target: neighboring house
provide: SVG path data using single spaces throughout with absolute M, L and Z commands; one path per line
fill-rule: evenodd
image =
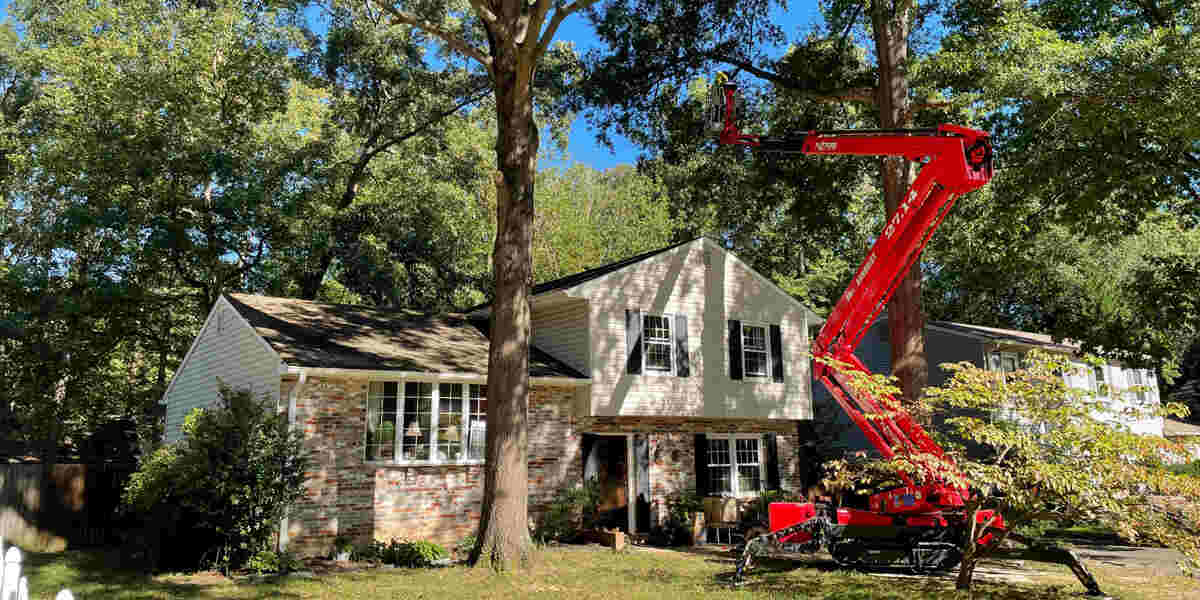
M 665 499 L 678 492 L 698 488 L 702 494 L 749 497 L 768 487 L 799 491 L 806 466 L 799 463 L 800 424 L 812 418 L 807 330 L 820 318 L 713 241 L 701 238 L 533 287 L 529 412 L 529 484 L 531 512 L 536 516 L 559 489 L 580 484 L 586 475 L 601 482 L 603 509 L 613 526 L 643 532 L 665 520 Z M 454 541 L 474 532 L 480 514 L 487 405 L 488 305 L 461 314 L 437 315 L 236 294 L 220 297 L 166 392 L 167 441 L 176 441 L 186 412 L 216 401 L 218 380 L 262 394 L 303 431 L 313 464 L 303 500 L 292 509 L 281 538 L 290 548 L 308 554 L 327 552 L 334 537 L 345 533 L 360 541 L 401 537 Z
M 929 368 L 928 386 L 941 386 L 949 379 L 950 373 L 939 366 L 944 363 L 969 362 L 978 367 L 1007 372 L 1018 369 L 1026 353 L 1034 349 L 1078 357 L 1080 346 L 1067 342 L 1055 342 L 1050 335 L 949 322 L 934 321 L 927 323 L 925 344 Z M 1160 400 L 1156 376 L 1152 370 L 1128 368 L 1115 361 L 1094 369 L 1075 359 L 1081 373 L 1066 376 L 1067 385 L 1096 394 L 1107 394 L 1109 410 L 1097 416 L 1140 434 L 1164 436 L 1163 418 L 1158 417 L 1132 417 L 1127 409 L 1145 409 L 1159 406 Z M 818 428 L 827 438 L 834 439 L 834 451 L 868 450 L 872 447 L 819 382 L 814 381 L 814 408 Z M 874 323 L 863 339 L 855 355 L 874 373 L 891 374 L 887 321 L 885 316 Z M 1136 386 L 1143 388 L 1140 392 L 1127 391 L 1109 394 L 1110 390 L 1127 390 Z

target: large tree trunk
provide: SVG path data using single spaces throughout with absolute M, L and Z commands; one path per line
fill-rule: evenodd
M 495 294 L 492 302 L 488 375 L 489 411 L 487 421 L 484 498 L 477 542 L 469 560 L 473 565 L 484 559 L 495 570 L 505 570 L 526 565 L 531 557 L 533 544 L 528 530 L 527 425 L 530 325 L 529 291 L 532 280 L 532 238 L 534 182 L 538 141 L 529 82 L 533 69 L 507 45 L 492 42 L 492 71 L 498 115 L 497 231 L 493 259 Z
M 878 104 L 881 128 L 888 129 L 908 126 L 909 114 L 907 69 L 908 53 L 907 45 L 914 9 L 910 0 L 874 0 L 871 17 L 879 67 Z M 892 372 L 899 380 L 904 404 L 911 407 L 918 399 L 928 380 L 928 365 L 925 353 L 924 324 L 921 302 L 921 272 L 918 260 L 900 283 L 888 305 L 888 322 Z M 907 161 L 901 157 L 885 157 L 882 161 L 884 199 L 887 217 L 891 217 L 900 205 L 912 181 L 912 171 Z

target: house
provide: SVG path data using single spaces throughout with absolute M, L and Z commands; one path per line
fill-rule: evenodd
M 980 368 L 1006 372 L 1017 370 L 1027 352 L 1034 349 L 1073 356 L 1079 355 L 1080 347 L 1068 341 L 1055 341 L 1050 335 L 942 321 L 927 322 L 925 343 L 929 369 L 928 386 L 941 386 L 949 379 L 950 373 L 938 365 L 945 363 L 969 362 Z M 1067 385 L 1096 394 L 1108 394 L 1108 411 L 1098 416 L 1140 434 L 1162 436 L 1164 431 L 1163 419 L 1142 414 L 1132 415 L 1124 409 L 1155 407 L 1161 404 L 1156 376 L 1153 370 L 1130 368 L 1114 361 L 1093 369 L 1078 360 L 1078 373 L 1064 375 Z M 872 449 L 871 445 L 819 382 L 814 382 L 814 408 L 817 431 L 833 445 L 826 452 L 837 453 Z M 873 373 L 891 373 L 887 320 L 883 317 L 876 321 L 864 336 L 856 354 Z M 1128 390 L 1136 387 L 1142 391 L 1125 391 L 1110 394 L 1110 390 Z
M 703 237 L 533 287 L 528 450 L 531 513 L 541 512 L 559 489 L 580 484 L 585 476 L 601 482 L 603 509 L 612 524 L 628 531 L 645 531 L 666 520 L 665 499 L 684 490 L 746 498 L 768 488 L 799 490 L 803 471 L 799 458 L 800 426 L 812 417 L 807 329 L 820 318 L 715 242 Z M 480 515 L 488 391 L 486 387 L 488 305 L 459 314 L 434 315 L 230 293 L 217 301 L 165 394 L 167 442 L 178 440 L 184 415 L 216 400 L 218 381 L 262 395 L 302 431 L 314 465 L 302 501 L 291 510 L 280 538 L 289 548 L 305 554 L 326 553 L 336 535 L 350 535 L 358 541 L 404 537 L 451 542 L 473 533 Z

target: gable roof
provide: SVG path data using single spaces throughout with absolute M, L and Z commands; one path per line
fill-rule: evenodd
M 946 321 L 930 321 L 930 325 L 940 329 L 954 333 L 958 333 L 998 343 L 1006 343 L 1041 347 L 1062 352 L 1076 352 L 1081 348 L 1067 340 L 1055 342 L 1052 336 L 1045 334 L 982 326 Z
M 807 316 L 810 324 L 822 323 L 824 319 L 810 308 L 794 298 L 767 277 L 757 272 L 730 251 L 706 236 L 701 236 L 654 250 L 536 285 L 531 288 L 531 296 L 536 296 L 544 293 L 569 289 L 627 268 L 672 250 L 701 241 L 708 243 L 725 253 L 766 284 L 780 292 L 803 310 Z M 473 315 L 481 312 L 485 314 L 491 303 L 486 302 L 463 310 Z
M 614 262 L 533 286 L 531 293 L 535 295 L 551 291 L 570 288 L 594 279 L 601 277 L 668 251 L 694 242 L 703 238 L 692 239 Z
M 460 314 L 429 314 L 400 309 L 389 309 L 243 294 L 227 294 L 226 299 L 287 365 L 303 367 L 471 374 L 487 374 L 489 341 L 481 324 Z M 587 379 L 584 375 L 538 349 L 530 347 L 530 376 Z

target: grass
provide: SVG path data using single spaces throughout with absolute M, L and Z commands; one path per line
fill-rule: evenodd
M 513 575 L 496 575 L 487 570 L 462 567 L 423 570 L 375 569 L 309 579 L 290 577 L 274 583 L 236 583 L 212 573 L 149 576 L 119 567 L 113 553 L 70 551 L 58 554 L 30 554 L 26 566 L 33 600 L 50 599 L 62 587 L 69 587 L 80 600 L 103 598 L 107 600 L 276 598 L 346 600 L 373 598 L 433 599 L 568 598 L 575 600 L 608 599 L 726 599 L 811 598 L 825 600 L 886 600 L 961 599 L 948 578 L 893 577 L 836 570 L 826 561 L 768 561 L 757 566 L 744 587 L 733 589 L 723 582 L 733 568 L 729 557 L 682 552 L 635 549 L 618 553 L 596 547 L 558 547 L 540 551 L 531 570 Z M 1200 581 L 1121 569 L 1095 569 L 1106 592 L 1126 600 L 1168 600 L 1200 597 Z M 1054 566 L 1034 572 L 1034 585 L 979 581 L 970 600 L 1055 600 L 1080 597 L 1082 589 L 1065 568 Z

